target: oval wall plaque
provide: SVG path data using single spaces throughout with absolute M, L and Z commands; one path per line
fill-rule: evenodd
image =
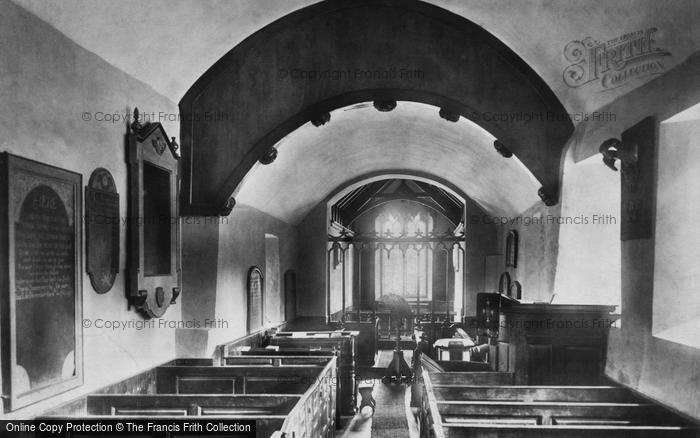
M 99 167 L 92 174 L 85 190 L 86 250 L 86 269 L 93 287 L 98 294 L 106 293 L 112 288 L 119 268 L 119 245 L 120 231 L 119 198 L 113 178 L 109 171 Z

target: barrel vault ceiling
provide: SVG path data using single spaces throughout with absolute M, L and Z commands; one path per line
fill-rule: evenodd
M 493 136 L 465 118 L 454 124 L 437 117 L 437 108 L 415 103 L 401 102 L 393 112 L 382 113 L 369 106 L 335 109 L 331 122 L 318 128 L 307 123 L 278 143 L 279 158 L 269 166 L 256 165 L 233 193 L 239 203 L 250 205 L 295 225 L 315 206 L 350 181 L 372 173 L 399 171 L 437 177 L 473 199 L 489 214 L 508 215 L 520 213 L 537 202 L 537 181 L 517 159 L 505 159 L 493 150 Z M 548 85 L 577 125 L 585 116 L 679 64 L 700 47 L 700 2 L 689 0 L 662 2 L 655 0 L 429 0 L 433 4 L 468 19 L 494 35 L 521 57 Z M 270 23 L 298 9 L 317 3 L 311 0 L 149 0 L 13 0 L 79 44 L 177 103 L 191 86 L 211 65 L 244 39 Z M 627 76 L 583 81 L 570 68 L 577 44 L 614 42 L 649 34 L 656 54 L 654 66 Z

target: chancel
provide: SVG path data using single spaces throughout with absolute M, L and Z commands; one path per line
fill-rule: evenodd
M 1 435 L 30 436 L 41 427 L 57 427 L 65 437 L 127 425 L 140 436 L 201 436 L 237 432 L 260 437 L 700 437 L 700 262 L 700 184 L 695 175 L 700 168 L 700 3 L 696 1 L 612 0 L 460 0 L 292 0 L 176 1 L 0 0 L 0 132 L 0 419 Z

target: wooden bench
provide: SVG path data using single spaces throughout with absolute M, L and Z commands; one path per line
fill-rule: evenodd
M 494 380 L 493 373 L 467 373 L 431 372 L 424 369 L 421 376 L 423 396 L 420 402 L 419 420 L 421 437 L 453 438 L 457 437 L 664 437 L 697 436 L 698 430 L 686 420 L 653 403 L 643 400 L 625 388 L 609 386 L 513 386 L 497 384 L 483 384 L 488 380 Z

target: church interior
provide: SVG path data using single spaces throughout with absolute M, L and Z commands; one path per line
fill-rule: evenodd
M 0 254 L 0 343 L 1 421 L 53 418 L 215 418 L 252 420 L 258 437 L 700 437 L 700 294 L 693 282 L 700 282 L 700 180 L 700 3 L 694 0 L 521 0 L 151 0 L 0 0 Z

